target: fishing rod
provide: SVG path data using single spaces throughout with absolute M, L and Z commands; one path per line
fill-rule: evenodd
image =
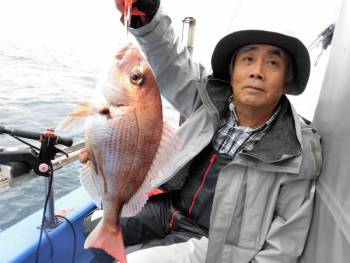
M 41 133 L 28 131 L 12 129 L 8 129 L 3 126 L 0 126 L 0 134 L 4 134 L 2 133 L 8 134 L 14 137 L 18 137 L 35 140 L 39 140 L 40 141 L 43 136 L 47 136 L 51 138 L 51 140 L 55 140 L 55 144 L 61 144 L 69 147 L 73 144 L 73 140 L 72 138 L 64 137 L 59 136 L 55 134 L 53 129 L 47 129 L 45 132 Z

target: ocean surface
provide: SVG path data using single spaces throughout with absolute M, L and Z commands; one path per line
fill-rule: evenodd
M 54 128 L 62 118 L 66 116 L 80 100 L 90 97 L 101 74 L 100 64 L 93 57 L 85 57 L 72 52 L 59 50 L 50 47 L 31 45 L 27 43 L 0 40 L 0 125 L 9 128 L 40 132 L 48 128 Z M 44 178 L 39 176 L 23 184 L 0 193 L 0 232 L 27 216 L 43 207 L 45 195 Z M 54 172 L 55 188 L 55 199 L 60 198 L 80 186 L 78 174 L 80 164 L 76 162 Z M 164 117 L 173 127 L 177 125 L 179 116 L 168 103 L 164 102 Z M 0 147 L 7 147 L 22 146 L 22 143 L 7 135 L 0 135 Z M 83 138 L 81 134 L 73 138 L 76 143 Z

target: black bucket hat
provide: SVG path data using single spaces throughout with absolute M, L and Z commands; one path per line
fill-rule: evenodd
M 213 73 L 213 77 L 230 82 L 230 74 L 229 70 L 232 56 L 235 51 L 236 50 L 241 47 L 252 44 L 263 44 L 274 45 L 287 51 L 291 56 L 293 60 L 294 70 L 294 80 L 288 87 L 287 94 L 298 95 L 304 91 L 308 81 L 310 73 L 310 59 L 308 51 L 304 44 L 298 39 L 290 36 L 275 32 L 260 30 L 244 30 L 240 31 L 237 31 L 223 37 L 217 44 L 212 55 L 211 62 Z

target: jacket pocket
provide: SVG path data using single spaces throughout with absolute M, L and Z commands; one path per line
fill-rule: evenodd
M 240 232 L 244 210 L 247 187 L 247 174 L 244 174 L 241 183 L 239 190 L 238 197 L 237 195 L 236 205 L 234 209 L 232 218 L 227 237 L 227 243 L 234 245 L 237 245 L 239 240 L 240 234 Z
M 260 249 L 264 243 L 272 220 L 273 218 L 279 190 L 280 173 L 265 172 L 249 169 L 247 178 L 246 189 L 246 197 L 244 201 L 244 208 L 242 216 L 242 221 L 240 227 L 239 241 L 239 246 L 247 248 Z

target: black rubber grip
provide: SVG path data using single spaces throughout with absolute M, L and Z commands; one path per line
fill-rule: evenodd
M 58 136 L 58 138 L 57 143 L 60 144 L 64 145 L 69 147 L 72 146 L 73 143 L 73 139 L 69 137 L 64 137 Z
M 8 129 L 2 126 L 0 126 L 0 134 L 3 133 L 5 133 L 14 136 L 24 138 L 36 140 L 40 140 L 42 133 L 33 132 L 21 130 Z M 68 137 L 65 137 L 57 136 L 57 144 L 61 144 L 69 147 L 70 146 L 73 144 L 73 139 Z

